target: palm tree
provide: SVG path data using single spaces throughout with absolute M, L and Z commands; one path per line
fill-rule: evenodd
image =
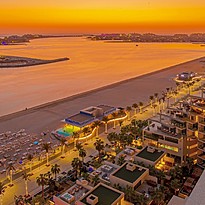
M 167 95 L 168 93 L 169 95 L 170 89 L 171 88 L 166 88 Z
M 116 129 L 116 120 L 115 120 L 118 115 L 115 111 L 114 113 L 112 113 L 113 120 L 114 124 L 113 129 Z
M 51 148 L 50 144 L 48 143 L 43 143 L 42 146 L 42 150 L 45 150 L 46 152 L 46 158 L 47 162 L 46 160 L 46 166 L 49 166 L 49 161 L 48 163 L 49 159 L 49 151 Z
M 108 134 L 107 139 L 112 142 L 114 142 L 118 141 L 118 134 L 116 132 L 112 132 Z
M 134 116 L 136 116 L 138 105 L 139 104 L 135 103 L 131 106 L 134 108 Z
M 39 177 L 36 178 L 36 182 L 38 185 L 39 186 L 43 187 L 42 188 L 42 198 L 44 198 L 44 186 L 48 184 L 48 179 L 46 175 L 44 174 L 40 174 Z
M 178 92 L 180 84 L 179 82 L 176 82 L 176 89 Z
M 82 149 L 79 149 L 79 158 L 80 156 L 82 158 L 82 162 L 84 162 L 84 158 L 86 157 L 86 150 L 84 148 L 80 148 Z
M 75 178 L 77 178 L 78 172 L 78 171 L 80 168 L 82 164 L 81 163 L 80 159 L 78 158 L 73 158 L 73 159 L 71 164 L 76 174 L 75 173 Z
M 130 120 L 131 116 L 132 107 L 131 106 L 127 106 L 126 109 L 128 117 L 128 120 Z
M 26 173 L 26 171 L 24 171 L 22 175 L 23 180 L 25 180 L 25 196 L 29 196 L 28 189 L 28 182 L 30 179 L 30 174 Z
M 134 197 L 135 197 L 136 194 L 132 187 L 131 187 L 127 185 L 126 188 L 123 189 L 123 191 L 125 194 L 125 200 L 131 202 L 132 202 Z
M 134 202 L 136 203 L 134 204 L 141 205 L 146 205 L 148 201 L 148 200 L 144 195 L 140 194 L 136 194 L 135 197 Z
M 153 104 L 154 96 L 150 96 L 149 98 L 150 100 L 150 105 L 152 109 Z
M 87 172 L 83 172 L 82 175 L 83 178 L 88 181 L 89 179 L 89 173 Z
M 78 140 L 80 136 L 80 133 L 78 132 L 73 132 L 72 137 L 73 135 L 74 143 L 74 147 L 76 147 L 76 143 Z
M 190 174 L 192 169 L 193 169 L 194 163 L 192 158 L 188 157 L 187 156 L 185 163 L 185 165 L 188 170 L 188 174 Z
M 161 98 L 162 104 L 162 108 L 164 111 L 165 107 L 165 96 Z
M 92 183 L 95 187 L 100 181 L 99 176 L 97 175 L 95 175 L 92 179 Z
M 7 172 L 9 173 L 10 183 L 11 187 L 13 184 L 13 180 L 12 182 L 13 175 L 13 171 L 15 171 L 15 169 L 13 165 L 11 164 L 9 164 L 7 168 Z
M 60 169 L 60 165 L 56 164 L 54 166 L 53 164 L 51 168 L 51 172 L 54 176 L 56 181 L 57 175 L 58 174 L 59 174 L 61 170 Z
M 94 144 L 94 145 L 96 149 L 99 153 L 99 163 L 101 160 L 101 154 L 104 149 L 105 145 L 104 147 L 104 143 L 101 139 L 97 139 L 95 143 Z
M 32 154 L 28 154 L 27 158 L 28 162 L 29 160 L 30 172 L 32 172 L 32 165 L 33 155 Z
M 177 98 L 178 91 L 174 91 L 173 93 L 174 97 L 174 101 L 176 104 Z
M 6 188 L 2 182 L 0 182 L 0 205 L 3 205 L 3 196 Z
M 165 198 L 165 195 L 158 187 L 152 195 L 152 198 L 154 201 L 156 205 L 159 205 L 163 203 L 161 202 L 163 202 Z
M 60 139 L 62 152 L 61 158 L 64 158 L 65 156 L 65 147 L 67 140 L 63 137 Z
M 84 135 L 85 137 L 86 135 L 90 130 L 89 127 L 84 127 L 82 131 Z
M 125 163 L 125 158 L 122 154 L 118 159 L 117 164 L 120 166 Z
M 158 100 L 158 93 L 154 93 L 155 100 L 155 104 Z
M 170 184 L 170 187 L 174 190 L 175 194 L 176 196 L 176 194 L 179 189 L 181 185 L 179 180 L 177 179 L 173 179 Z
M 76 148 L 78 151 L 83 148 L 83 147 L 82 143 L 78 142 L 76 144 Z
M 97 128 L 96 129 L 96 137 L 98 137 L 99 133 L 99 128 L 101 124 L 101 122 L 100 121 L 97 121 L 93 122 L 93 127 Z
M 158 170 L 156 174 L 157 179 L 158 177 L 159 183 L 163 185 L 165 177 L 165 173 L 163 171 L 159 170 Z
M 155 103 L 153 106 L 153 111 L 154 111 L 153 115 L 154 115 L 158 114 L 156 113 L 156 109 L 157 105 Z
M 142 113 L 143 102 L 139 102 L 140 113 Z
M 104 116 L 102 120 L 105 124 L 105 134 L 109 133 L 108 132 L 108 124 L 109 118 L 106 116 Z
M 161 110 L 161 100 L 162 102 L 161 98 L 159 99 L 158 100 L 158 111 L 160 114 Z

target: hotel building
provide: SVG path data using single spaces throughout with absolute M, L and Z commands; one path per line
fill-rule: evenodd
M 158 148 L 166 152 L 168 156 L 172 157 L 178 162 L 183 162 L 187 156 L 197 160 L 199 164 L 203 165 L 205 161 L 205 152 L 204 148 L 205 142 L 205 118 L 204 114 L 205 110 L 205 105 L 203 108 L 203 103 L 204 99 L 199 97 L 189 96 L 188 98 L 174 107 L 168 108 L 165 112 L 161 113 L 154 117 L 149 120 L 149 125 L 143 131 L 143 143 L 146 145 L 150 145 Z

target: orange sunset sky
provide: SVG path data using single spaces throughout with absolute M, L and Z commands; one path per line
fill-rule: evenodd
M 174 33 L 178 33 L 205 32 L 205 0 L 1 0 L 0 14 L 1 24 L 0 34 L 9 34 L 34 33 L 57 34 L 80 33 L 91 33 L 114 32 L 135 32 Z

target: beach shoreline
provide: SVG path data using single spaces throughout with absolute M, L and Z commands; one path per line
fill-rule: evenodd
M 37 110 L 41 109 L 55 106 L 58 104 L 65 103 L 66 101 L 70 101 L 75 99 L 78 98 L 85 97 L 90 94 L 101 91 L 107 89 L 113 89 L 117 86 L 121 85 L 125 83 L 130 82 L 157 74 L 160 74 L 161 72 L 170 70 L 175 69 L 176 66 L 180 66 L 184 64 L 191 63 L 196 61 L 203 62 L 205 58 L 205 57 L 201 57 L 196 59 L 195 59 L 184 62 L 161 69 L 162 70 L 157 70 L 147 73 L 130 78 L 117 82 L 110 84 L 94 89 L 79 93 L 59 99 L 45 103 L 29 108 L 25 108 L 25 110 L 22 110 L 8 114 L 1 116 L 0 117 L 0 122 L 5 120 L 9 120 L 14 117 L 18 117 L 22 115 L 37 111 Z
M 175 87 L 176 83 L 173 81 L 173 77 L 178 73 L 185 71 L 203 72 L 203 67 L 202 62 L 205 58 L 205 57 L 201 57 L 193 60 L 182 63 L 159 70 L 122 81 L 85 92 L 77 94 L 71 96 L 46 103 L 23 110 L 9 114 L 1 116 L 0 119 L 0 132 L 12 131 L 16 131 L 22 129 L 26 129 L 28 133 L 33 133 L 37 134 L 47 130 L 53 131 L 63 125 L 61 121 L 70 115 L 77 113 L 82 109 L 86 107 L 93 106 L 101 104 L 106 104 L 117 107 L 124 107 L 132 105 L 134 103 L 138 103 L 141 101 L 145 103 L 149 100 L 149 96 L 157 93 L 161 94 L 161 92 L 166 90 L 166 87 Z

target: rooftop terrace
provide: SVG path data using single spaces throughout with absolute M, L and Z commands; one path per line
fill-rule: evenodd
M 107 186 L 106 186 L 102 184 L 96 186 L 93 190 L 85 195 L 80 201 L 87 205 L 90 205 L 86 200 L 88 196 L 92 195 L 91 194 L 98 197 L 98 203 L 95 205 L 110 205 L 123 196 L 123 195 L 124 194 L 119 191 L 112 188 L 112 189 Z
M 143 158 L 150 161 L 154 162 L 161 158 L 164 154 L 166 152 L 157 150 L 156 149 L 152 152 L 148 151 L 148 147 L 147 147 L 145 148 L 137 154 L 135 155 L 138 157 Z
M 132 171 L 128 170 L 126 167 L 128 163 L 125 163 L 123 166 L 114 173 L 113 172 L 113 176 L 117 177 L 131 183 L 134 183 L 146 170 L 146 169 L 137 165 L 135 165 L 136 167 L 137 168 Z

